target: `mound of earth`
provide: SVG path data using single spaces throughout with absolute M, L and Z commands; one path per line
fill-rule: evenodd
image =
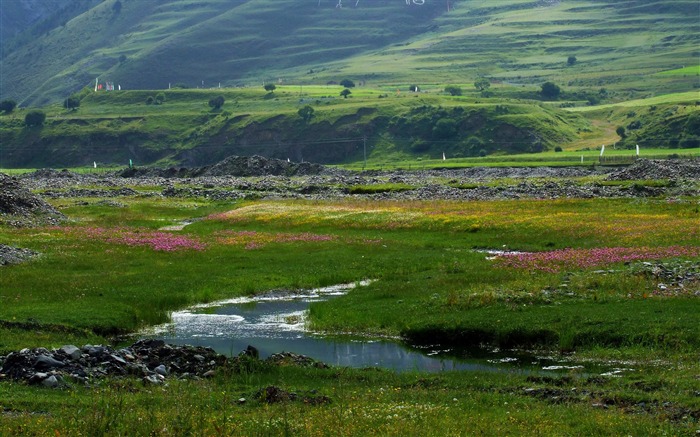
M 50 205 L 40 198 L 32 193 L 21 185 L 18 179 L 9 176 L 5 174 L 0 173 L 0 222 L 4 222 L 16 226 L 26 226 L 48 224 L 57 224 L 66 217 Z
M 621 170 L 614 172 L 607 177 L 608 180 L 633 180 L 656 179 L 700 179 L 700 160 L 654 160 L 640 159 L 633 164 Z
M 0 266 L 12 264 L 17 264 L 22 262 L 33 256 L 37 255 L 37 253 L 33 251 L 28 249 L 18 248 L 2 244 L 0 244 Z
M 154 177 L 177 178 L 209 176 L 207 177 L 224 176 L 244 177 L 257 176 L 303 176 L 324 174 L 330 172 L 325 166 L 307 162 L 295 163 L 277 159 L 273 159 L 255 155 L 256 156 L 231 156 L 211 166 L 191 168 L 169 168 L 165 169 L 149 168 L 131 168 L 118 172 L 115 176 L 126 177 Z

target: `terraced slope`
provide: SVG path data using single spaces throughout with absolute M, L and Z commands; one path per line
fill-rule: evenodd
M 654 93 L 688 91 L 698 84 L 697 73 L 670 75 L 656 73 L 698 64 L 700 36 L 700 4 L 695 0 L 648 1 L 556 0 L 426 0 L 422 7 L 399 0 L 346 0 L 340 9 L 336 0 L 238 0 L 233 2 L 220 0 L 108 0 L 34 38 L 3 40 L 1 98 L 12 97 L 27 105 L 61 100 L 100 77 L 129 89 L 162 88 L 179 83 L 192 87 L 258 85 L 263 81 L 309 84 L 340 80 L 347 77 L 376 86 L 459 83 L 470 85 L 479 74 L 490 78 L 495 84 L 535 86 L 548 79 L 573 89 L 601 88 L 618 93 L 616 99 L 647 96 Z

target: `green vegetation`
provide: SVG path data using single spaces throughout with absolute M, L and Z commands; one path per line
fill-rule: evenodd
M 2 111 L 7 114 L 11 113 L 11 112 L 16 108 L 17 104 L 14 100 L 7 99 L 9 100 L 4 100 L 0 102 L 0 111 Z
M 493 3 L 488 0 L 457 1 L 448 12 L 444 2 L 428 1 L 423 6 L 407 5 L 403 1 L 359 2 L 357 7 L 336 8 L 333 1 L 255 0 L 231 3 L 214 0 L 170 0 L 158 2 L 123 2 L 117 13 L 113 1 L 82 0 L 68 3 L 23 33 L 13 28 L 20 3 L 3 4 L 9 34 L 3 35 L 3 82 L 13 94 L 0 96 L 17 100 L 23 106 L 36 106 L 58 101 L 100 78 L 130 89 L 165 89 L 169 83 L 204 88 L 222 86 L 260 86 L 261 81 L 300 85 L 338 83 L 345 78 L 362 86 L 385 87 L 392 92 L 414 84 L 424 89 L 452 84 L 470 88 L 478 76 L 490 79 L 496 96 L 503 85 L 533 88 L 548 80 L 571 92 L 588 92 L 605 87 L 609 93 L 605 100 L 617 101 L 690 90 L 698 84 L 696 1 L 676 0 L 669 2 L 614 2 L 603 6 L 591 0 L 542 4 L 526 0 Z
M 55 199 L 53 203 L 73 220 L 63 226 L 28 229 L 0 227 L 2 242 L 41 251 L 41 256 L 23 264 L 3 268 L 0 280 L 0 351 L 37 346 L 56 347 L 66 343 L 106 343 L 109 337 L 167 320 L 169 311 L 195 303 L 279 289 L 316 287 L 371 278 L 374 282 L 335 299 L 313 305 L 310 314 L 313 329 L 369 335 L 401 335 L 417 341 L 541 348 L 552 352 L 575 351 L 574 359 L 619 361 L 636 370 L 617 378 L 581 374 L 575 369 L 564 376 L 448 372 L 437 375 L 411 373 L 399 375 L 387 371 L 254 366 L 245 371 L 226 370 L 211 381 L 174 381 L 157 390 L 130 379 L 109 380 L 86 387 L 71 384 L 67 390 L 50 390 L 0 381 L 3 434 L 45 434 L 116 433 L 178 435 L 185 433 L 264 434 L 268 435 L 330 433 L 342 428 L 345 436 L 372 433 L 437 435 L 499 431 L 527 435 L 547 433 L 598 434 L 688 434 L 698 429 L 696 384 L 699 314 L 695 283 L 662 289 L 640 260 L 625 262 L 614 254 L 622 247 L 629 253 L 643 252 L 672 271 L 699 257 L 682 255 L 680 249 L 700 247 L 697 204 L 694 200 L 670 202 L 664 199 L 446 202 L 340 201 L 267 201 L 226 203 L 195 199 L 158 199 L 139 195 L 120 198 L 121 208 L 89 199 Z M 294 402 L 270 405 L 254 399 L 253 393 L 269 385 L 328 396 L 331 404 L 315 405 Z M 558 255 L 532 269 L 489 259 L 479 249 L 503 247 Z M 179 231 L 157 231 L 159 227 L 197 216 L 204 218 Z M 182 243 L 177 250 L 159 250 L 154 239 L 166 242 L 173 238 Z M 402 184 L 385 184 L 373 192 L 413 189 Z M 586 262 L 565 263 L 562 254 L 581 256 Z M 294 240 L 279 237 L 292 234 L 308 237 Z M 335 237 L 317 240 L 307 236 L 321 234 Z M 475 418 L 465 425 L 464 415 Z
M 41 130 L 26 130 L 23 120 L 27 112 L 14 112 L 0 118 L 4 150 L 0 167 L 71 167 L 101 162 L 107 164 L 122 164 L 131 159 L 138 165 L 157 163 L 161 165 L 208 165 L 231 155 L 264 155 L 277 158 L 349 165 L 363 161 L 365 150 L 370 167 L 417 165 L 446 156 L 450 161 L 434 165 L 488 162 L 491 155 L 529 153 L 528 157 L 515 157 L 507 161 L 549 162 L 550 155 L 532 154 L 559 147 L 572 154 L 552 160 L 577 165 L 581 157 L 605 144 L 620 143 L 615 127 L 624 126 L 628 136 L 619 145 L 623 150 L 639 144 L 643 150 L 654 149 L 657 156 L 693 154 L 700 131 L 697 123 L 699 108 L 688 103 L 693 93 L 665 96 L 630 103 L 572 108 L 561 108 L 511 99 L 479 97 L 478 91 L 459 97 L 442 94 L 442 89 L 411 94 L 387 94 L 381 89 L 355 88 L 351 100 L 340 97 L 341 86 L 291 87 L 280 86 L 270 100 L 262 89 L 173 90 L 155 94 L 149 91 L 89 92 L 83 95 L 78 113 L 55 104 L 43 109 L 47 117 Z M 208 102 L 218 103 L 222 98 L 226 103 L 226 111 L 212 111 Z M 276 134 L 277 142 L 269 143 L 270 133 Z M 684 150 L 663 152 L 663 148 Z
M 33 110 L 28 112 L 25 116 L 24 120 L 24 124 L 29 127 L 35 127 L 43 125 L 46 118 L 46 114 L 42 111 L 38 110 Z
M 218 110 L 223 106 L 225 102 L 225 98 L 221 95 L 218 96 L 213 98 L 209 100 L 208 104 L 214 110 Z

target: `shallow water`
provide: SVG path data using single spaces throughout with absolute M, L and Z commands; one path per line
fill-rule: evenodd
M 398 341 L 386 340 L 371 340 L 354 337 L 325 337 L 308 332 L 305 328 L 306 315 L 311 302 L 328 299 L 345 293 L 354 288 L 356 284 L 346 284 L 296 293 L 279 292 L 251 298 L 238 298 L 201 305 L 173 313 L 172 322 L 158 327 L 144 337 L 158 338 L 174 344 L 186 344 L 211 347 L 218 352 L 227 355 L 236 355 L 251 345 L 258 349 L 261 359 L 279 352 L 292 352 L 305 355 L 334 366 L 353 367 L 379 367 L 402 371 L 438 372 L 448 370 L 472 370 L 506 372 L 547 373 L 589 372 L 594 369 L 584 369 L 579 365 L 560 360 L 555 358 L 482 349 L 458 350 L 437 346 L 423 347 L 411 347 Z

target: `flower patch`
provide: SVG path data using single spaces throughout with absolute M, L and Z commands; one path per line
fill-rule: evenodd
M 216 242 L 227 245 L 238 245 L 243 246 L 247 249 L 257 249 L 272 243 L 312 242 L 330 241 L 338 239 L 335 235 L 330 235 L 307 233 L 274 233 L 251 231 L 227 231 L 221 231 L 216 234 Z
M 113 244 L 117 244 L 129 246 L 146 246 L 158 251 L 172 252 L 182 250 L 205 250 L 206 244 L 193 237 L 182 235 L 177 235 L 172 233 L 152 230 L 141 228 L 128 228 L 124 227 L 110 228 L 93 227 L 77 228 L 61 227 L 63 228 L 54 228 L 64 233 L 89 239 L 102 241 Z
M 575 249 L 570 248 L 544 252 L 504 253 L 494 258 L 498 266 L 555 273 L 563 270 L 584 268 L 601 267 L 615 263 L 648 260 L 655 260 L 680 257 L 692 257 L 700 255 L 700 247 L 690 246 L 671 246 L 669 247 L 657 247 L 653 248 L 647 247 L 615 247 L 609 248 Z

